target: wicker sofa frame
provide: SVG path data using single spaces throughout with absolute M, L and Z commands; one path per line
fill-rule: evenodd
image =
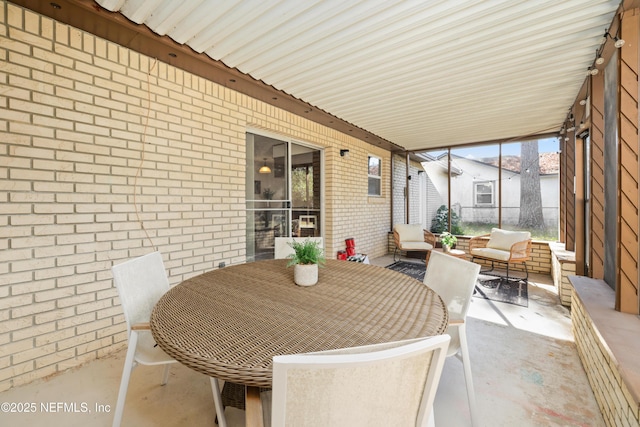
M 469 253 L 474 261 L 477 259 L 491 262 L 491 268 L 487 270 L 482 270 L 480 274 L 485 274 L 494 275 L 498 277 L 503 277 L 507 280 L 522 280 L 528 284 L 528 274 L 527 262 L 531 257 L 532 240 L 529 239 L 517 242 L 511 245 L 509 251 L 503 250 L 499 250 L 485 251 L 490 240 L 491 234 L 472 237 L 469 241 Z M 523 264 L 525 272 L 525 278 L 510 277 L 509 264 Z M 506 264 L 506 277 L 493 272 L 495 263 L 502 264 Z M 479 252 L 477 249 L 481 249 Z

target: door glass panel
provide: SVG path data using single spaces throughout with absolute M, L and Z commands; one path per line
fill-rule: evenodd
M 292 235 L 298 237 L 316 237 L 321 236 L 321 210 L 320 171 L 321 151 L 296 144 L 292 144 L 291 167 L 292 221 Z
M 246 207 L 247 211 L 246 238 L 246 256 L 248 262 L 263 259 L 270 259 L 274 257 L 275 238 L 292 236 L 301 237 L 318 237 L 322 235 L 321 186 L 321 151 L 313 148 L 256 134 L 247 133 Z
M 289 235 L 289 209 L 290 203 L 288 185 L 288 142 L 255 134 L 247 133 L 247 142 L 246 204 L 247 212 L 247 261 L 273 258 L 276 237 Z

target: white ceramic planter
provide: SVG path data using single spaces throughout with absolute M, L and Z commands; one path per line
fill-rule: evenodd
M 296 264 L 294 267 L 294 281 L 297 285 L 302 286 L 311 286 L 316 284 L 318 280 L 318 264 L 310 264 L 306 265 L 302 264 Z

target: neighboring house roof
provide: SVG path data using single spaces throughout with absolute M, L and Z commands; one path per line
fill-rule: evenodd
M 560 155 L 556 152 L 546 152 L 539 154 L 540 173 L 544 175 L 551 174 L 559 174 L 559 161 Z M 514 172 L 519 173 L 521 172 L 521 156 L 507 155 L 502 157 L 502 164 L 504 169 Z M 487 158 L 479 159 L 478 161 L 497 167 L 498 165 L 498 157 Z
M 547 152 L 539 154 L 540 166 L 540 175 L 551 175 L 559 173 L 559 163 L 560 155 L 556 152 Z M 454 164 L 455 160 L 458 159 L 475 162 L 492 167 L 497 168 L 499 164 L 499 159 L 497 156 L 477 159 L 459 156 L 452 153 L 452 174 L 462 174 L 463 169 Z M 517 174 L 521 172 L 520 156 L 510 155 L 502 156 L 503 168 Z M 426 153 L 420 154 L 423 162 L 434 162 L 443 168 L 447 169 L 447 152 L 434 156 Z

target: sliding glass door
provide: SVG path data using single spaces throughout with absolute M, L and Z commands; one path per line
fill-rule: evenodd
M 246 232 L 247 242 L 247 261 L 274 258 L 275 237 L 293 237 L 322 236 L 321 175 L 321 165 L 322 161 L 321 150 L 290 141 L 283 140 L 252 133 L 247 133 L 247 165 L 246 198 L 247 220 Z

